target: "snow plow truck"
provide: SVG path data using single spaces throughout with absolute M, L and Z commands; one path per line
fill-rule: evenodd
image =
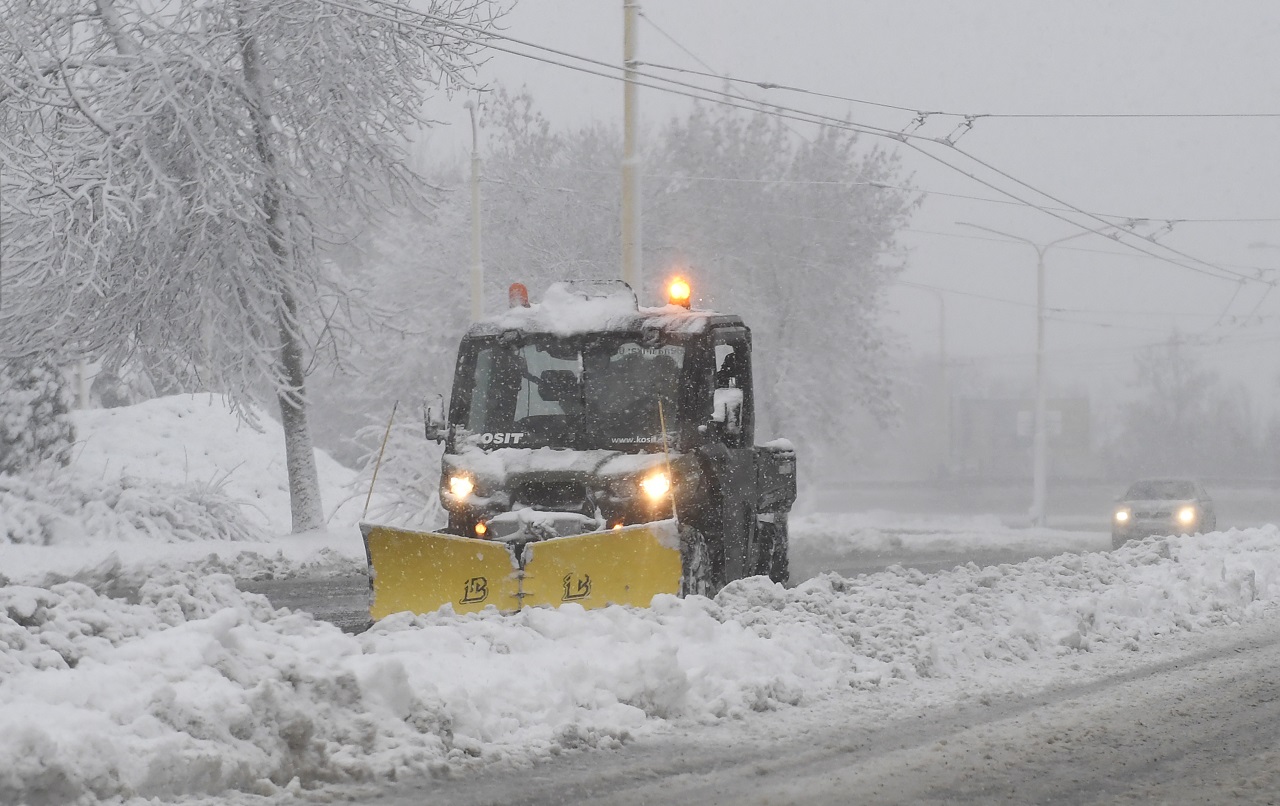
M 731 580 L 761 574 L 784 584 L 788 577 L 788 514 L 796 496 L 796 455 L 787 440 L 755 445 L 750 331 L 741 317 L 693 309 L 689 285 L 679 279 L 670 285 L 668 305 L 641 307 L 625 282 L 568 282 L 551 285 L 540 302 L 531 305 L 523 285 L 512 285 L 508 310 L 472 325 L 461 341 L 450 400 L 425 409 L 426 438 L 445 443 L 439 494 L 449 522 L 436 533 L 361 523 L 370 570 L 372 619 L 403 611 L 428 613 L 448 605 L 458 613 L 574 603 L 589 609 L 617 603 L 648 607 L 655 594 L 712 595 Z

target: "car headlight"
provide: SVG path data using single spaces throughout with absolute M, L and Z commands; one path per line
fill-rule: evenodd
M 659 471 L 652 473 L 641 480 L 640 487 L 644 494 L 650 499 L 654 501 L 659 500 L 668 495 L 671 490 L 671 479 L 667 473 Z
M 459 501 L 464 500 L 474 491 L 474 483 L 470 478 L 460 475 L 456 475 L 449 478 L 449 490 Z
M 1177 520 L 1184 525 L 1189 525 L 1195 522 L 1198 516 L 1197 509 L 1193 506 L 1184 506 L 1177 511 Z
M 1119 509 L 1115 511 L 1114 518 L 1115 522 L 1119 524 L 1125 524 L 1130 520 L 1131 514 L 1130 510 L 1126 509 Z

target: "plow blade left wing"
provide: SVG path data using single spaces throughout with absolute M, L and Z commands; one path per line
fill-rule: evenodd
M 362 524 L 372 587 L 370 614 L 375 621 L 395 612 L 431 613 L 449 603 L 458 613 L 477 612 L 492 604 L 502 611 L 519 610 L 521 596 L 518 566 L 510 549 L 504 544 L 449 535 Z

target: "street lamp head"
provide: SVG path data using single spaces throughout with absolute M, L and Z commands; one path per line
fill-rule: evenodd
M 1029 244 L 1039 252 L 1045 252 L 1048 248 L 1066 241 L 1092 234 L 1108 234 L 1106 233 L 1085 228 L 1078 232 L 1044 243 L 1038 242 L 1025 237 L 1006 232 L 981 225 L 963 221 L 956 221 L 958 225 L 980 230 L 1019 242 Z
M 1026 238 L 978 224 L 964 221 L 956 221 L 958 225 L 967 227 L 1021 242 L 1030 244 L 1034 246 L 1034 242 Z

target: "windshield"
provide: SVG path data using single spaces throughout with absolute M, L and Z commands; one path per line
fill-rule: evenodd
M 1195 486 L 1193 482 L 1181 480 L 1146 480 L 1133 483 L 1124 497 L 1135 500 L 1168 500 L 1191 499 L 1196 497 Z
M 465 442 L 486 447 L 553 447 L 629 449 L 638 446 L 662 447 L 664 419 L 669 441 L 674 440 L 679 416 L 679 396 L 685 353 L 681 345 L 644 346 L 636 339 L 617 338 L 573 343 L 557 341 L 488 344 L 477 351 L 470 377 L 459 377 L 459 384 L 469 383 L 471 394 L 463 425 Z

